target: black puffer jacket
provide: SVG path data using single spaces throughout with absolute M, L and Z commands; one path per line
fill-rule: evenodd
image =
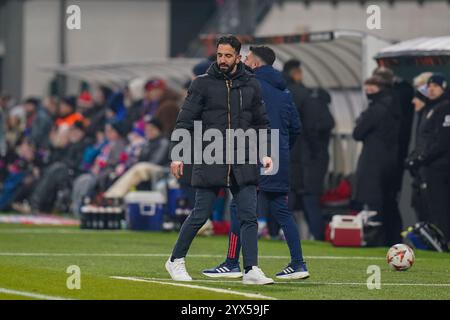
M 438 170 L 448 171 L 450 168 L 450 99 L 444 95 L 443 96 L 433 101 L 429 101 L 429 111 L 422 123 L 421 132 L 423 141 L 423 145 L 419 153 L 422 157 L 425 165 Z
M 178 116 L 175 129 L 186 129 L 192 132 L 194 128 L 194 121 L 202 121 L 203 134 L 208 129 L 217 129 L 222 133 L 223 141 L 223 164 L 198 164 L 194 163 L 191 182 L 193 187 L 223 187 L 231 185 L 231 173 L 233 173 L 238 185 L 254 185 L 258 184 L 259 171 L 257 164 L 248 164 L 248 142 L 245 147 L 246 159 L 246 164 L 226 164 L 226 151 L 230 146 L 226 139 L 226 129 L 241 129 L 246 130 L 252 128 L 256 130 L 261 129 L 270 129 L 270 125 L 262 99 L 260 85 L 251 73 L 245 70 L 243 63 L 238 64 L 236 72 L 229 76 L 221 72 L 216 63 L 213 63 L 205 75 L 200 76 L 193 81 L 190 87 L 185 101 Z M 237 144 L 234 143 L 234 163 L 236 162 Z M 172 140 L 171 149 L 179 142 Z M 202 151 L 210 142 L 203 142 Z M 266 142 L 270 145 L 270 133 Z M 195 143 L 200 142 L 196 138 Z
M 358 119 L 353 134 L 354 139 L 363 142 L 363 148 L 358 163 L 356 174 L 356 182 L 355 199 L 361 203 L 367 204 L 373 207 L 381 207 L 385 200 L 385 194 L 388 187 L 392 182 L 392 177 L 395 175 L 398 151 L 398 138 L 400 126 L 400 115 L 397 108 L 395 108 L 392 94 L 382 91 L 371 96 L 368 109 L 363 112 Z

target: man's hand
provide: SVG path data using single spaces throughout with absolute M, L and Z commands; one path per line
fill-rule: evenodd
M 171 172 L 178 180 L 183 174 L 183 162 L 179 161 L 172 161 L 170 167 Z
M 264 169 L 265 167 L 264 174 L 268 174 L 273 168 L 273 163 L 271 158 L 266 156 L 262 158 L 262 162 Z

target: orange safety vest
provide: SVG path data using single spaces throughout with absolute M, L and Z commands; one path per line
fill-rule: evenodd
M 75 112 L 63 118 L 57 119 L 56 122 L 55 122 L 57 126 L 60 126 L 65 125 L 69 127 L 73 126 L 75 122 L 79 121 L 83 121 L 84 119 L 83 115 L 77 112 Z

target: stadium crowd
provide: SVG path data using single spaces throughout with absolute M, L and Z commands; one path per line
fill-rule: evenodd
M 2 96 L 1 118 L 1 156 L 0 171 L 2 184 L 0 195 L 0 211 L 14 210 L 27 213 L 51 212 L 56 205 L 58 210 L 70 211 L 77 215 L 84 196 L 93 196 L 100 203 L 105 192 L 126 172 L 143 162 L 162 166 L 168 164 L 168 141 L 178 113 L 181 96 L 168 87 L 164 80 L 155 78 L 140 84 L 140 90 L 132 90 L 132 84 L 123 90 L 114 91 L 104 86 L 98 86 L 91 92 L 84 90 L 77 96 L 68 96 L 59 100 L 55 97 L 47 97 L 42 102 L 36 98 L 27 98 L 19 106 L 10 105 L 11 97 Z M 71 202 L 70 208 L 64 206 Z
M 83 87 L 77 96 L 35 98 L 31 96 L 17 105 L 7 93 L 0 96 L 0 212 L 15 211 L 26 213 L 50 212 L 54 210 L 78 213 L 84 197 L 89 196 L 100 204 L 104 199 L 122 197 L 131 186 L 144 189 L 149 187 L 147 180 L 155 168 L 169 165 L 169 140 L 190 81 L 185 84 L 185 92 L 176 92 L 162 79 L 153 78 L 145 82 L 131 81 L 124 89 L 116 90 L 103 86 Z M 428 73 L 419 75 L 411 85 L 395 76 L 389 69 L 381 67 L 364 83 L 369 105 L 356 122 L 353 134 L 354 139 L 364 144 L 355 173 L 356 181 L 353 187 L 353 209 L 372 209 L 381 212 L 379 216 L 385 227 L 387 245 L 397 243 L 403 226 L 398 206 L 398 197 L 401 190 L 404 169 L 408 169 L 414 180 L 412 203 L 418 220 L 433 222 L 450 238 L 450 193 L 450 106 L 447 82 L 443 75 Z M 323 240 L 325 227 L 320 201 L 329 164 L 328 149 L 334 121 L 328 107 L 332 99 L 324 89 L 308 89 L 303 83 L 302 64 L 297 60 L 290 60 L 284 66 L 283 73 L 298 110 L 302 124 L 302 134 L 294 146 L 290 163 L 292 170 L 290 201 L 291 208 L 301 207 L 304 212 L 314 239 Z M 194 66 L 193 72 L 196 77 L 206 72 L 211 63 L 211 59 Z M 189 173 L 179 182 L 188 192 L 192 203 L 193 193 L 189 188 Z M 414 109 L 417 114 L 418 123 L 413 123 Z M 414 150 L 409 154 L 410 138 Z

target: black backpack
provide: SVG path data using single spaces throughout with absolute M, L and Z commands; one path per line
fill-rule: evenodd
M 443 233 L 439 228 L 432 224 L 424 222 L 420 222 L 410 227 L 405 231 L 401 233 L 406 243 L 407 244 L 417 249 L 430 250 L 441 252 L 448 252 L 448 242 Z

